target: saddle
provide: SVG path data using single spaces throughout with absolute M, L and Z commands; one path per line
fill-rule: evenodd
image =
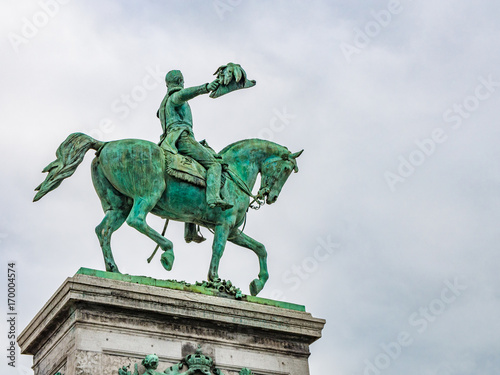
M 166 173 L 173 177 L 174 177 L 197 186 L 206 187 L 206 168 L 204 167 L 198 162 L 192 158 L 181 154 L 174 154 L 168 151 L 164 151 L 166 163 Z M 209 146 L 205 140 L 201 140 L 200 144 L 207 148 L 215 157 L 218 154 Z M 225 178 L 223 173 L 221 180 L 221 187 L 224 186 Z

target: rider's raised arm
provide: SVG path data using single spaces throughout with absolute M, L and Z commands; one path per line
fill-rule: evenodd
M 208 87 L 207 89 L 208 84 L 209 83 L 199 86 L 182 89 L 172 94 L 172 100 L 174 104 L 179 105 L 180 105 L 189 100 L 199 95 L 206 94 L 209 92 Z

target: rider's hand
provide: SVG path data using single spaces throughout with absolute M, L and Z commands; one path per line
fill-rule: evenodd
M 212 91 L 216 90 L 218 88 L 219 84 L 219 80 L 217 79 L 213 81 L 212 82 L 207 84 L 207 90 L 211 92 Z

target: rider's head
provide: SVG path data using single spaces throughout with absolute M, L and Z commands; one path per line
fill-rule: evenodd
M 168 90 L 169 94 L 173 91 L 178 91 L 178 90 L 183 88 L 184 86 L 184 79 L 182 73 L 178 70 L 173 70 L 168 72 L 165 78 L 166 83 Z

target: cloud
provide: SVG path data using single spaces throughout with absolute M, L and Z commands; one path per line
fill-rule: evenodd
M 401 331 L 410 331 L 408 316 L 438 298 L 444 281 L 459 277 L 468 281 L 469 289 L 421 334 L 411 330 L 413 341 L 380 374 L 496 374 L 500 371 L 498 341 L 494 335 L 498 310 L 498 226 L 500 203 L 498 196 L 498 94 L 495 89 L 455 130 L 443 117 L 444 112 L 474 95 L 480 77 L 500 80 L 496 5 L 495 1 L 422 3 L 401 0 L 402 9 L 361 48 L 355 45 L 356 35 L 388 8 L 389 2 L 358 4 L 351 2 L 241 2 L 220 16 L 212 2 L 197 2 L 195 7 L 182 2 L 67 2 L 31 38 L 23 34 L 23 25 L 43 10 L 38 3 L 26 4 L 10 2 L 1 5 L 2 69 L 0 158 L 2 175 L 0 243 L 2 261 L 16 260 L 22 268 L 21 326 L 25 326 L 67 276 L 71 276 L 81 266 L 103 269 L 102 255 L 93 229 L 104 216 L 90 180 L 90 152 L 76 174 L 37 204 L 32 204 L 33 190 L 44 177 L 39 171 L 54 159 L 55 148 L 73 131 L 93 132 L 104 140 L 132 137 L 158 141 L 162 129 L 155 115 L 166 89 L 161 81 L 149 80 L 151 89 L 140 90 L 151 71 L 183 70 L 188 86 L 209 82 L 217 66 L 232 61 L 242 65 L 257 86 L 214 100 L 202 96 L 192 101 L 195 135 L 219 150 L 238 139 L 258 137 L 265 129 L 272 130 L 272 140 L 294 151 L 306 149 L 298 161 L 300 172 L 291 176 L 276 204 L 249 214 L 245 232 L 267 245 L 271 278 L 261 296 L 268 297 L 281 290 L 288 301 L 304 304 L 313 315 L 328 319 L 322 338 L 312 346 L 311 373 L 363 374 L 367 360 L 372 362 Z M 122 272 L 191 281 L 205 279 L 211 252 L 209 241 L 197 246 L 183 244 L 181 224 L 172 223 L 166 234 L 174 243 L 177 264 L 167 275 L 156 258 L 149 266 L 145 260 L 154 249 L 154 243 L 126 225 L 114 234 L 112 249 Z M 252 253 L 229 244 L 221 261 L 221 276 L 230 279 L 245 292 L 258 271 L 258 260 Z M 402 156 L 406 160 L 439 127 L 449 136 L 392 192 L 383 176 L 387 170 L 396 173 Z M 330 238 L 339 244 L 339 250 L 321 262 L 314 257 L 319 238 Z M 293 291 L 294 268 L 304 266 L 310 270 Z M 360 50 L 347 61 L 339 46 L 348 42 Z M 8 35 L 13 32 L 28 40 L 14 49 Z M 128 106 L 123 98 L 140 92 L 145 94 Z M 282 111 L 290 114 L 286 123 L 273 120 Z M 151 216 L 150 223 L 159 231 L 164 222 Z M 117 111 L 117 102 L 129 111 Z

